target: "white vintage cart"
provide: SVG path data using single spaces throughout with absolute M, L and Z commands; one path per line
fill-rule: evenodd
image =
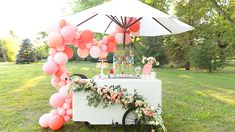
M 106 108 L 104 108 L 101 106 L 96 107 L 90 106 L 87 103 L 86 97 L 87 95 L 86 93 L 81 91 L 82 92 L 75 92 L 73 95 L 73 121 L 78 122 L 88 122 L 93 125 L 98 125 L 123 124 L 123 117 L 124 113 L 128 110 L 123 109 L 122 106 L 117 104 L 113 106 Z M 147 100 L 150 104 L 156 108 L 160 105 L 161 107 L 162 97 L 162 85 L 161 80 L 155 79 L 94 79 L 94 80 L 97 84 L 101 86 L 106 85 L 121 85 L 121 87 L 126 88 L 129 93 L 134 93 L 134 89 L 136 89 L 139 94 L 143 95 Z

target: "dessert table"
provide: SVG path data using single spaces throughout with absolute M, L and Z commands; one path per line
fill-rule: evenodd
M 101 106 L 94 107 L 87 104 L 87 100 L 86 99 L 87 93 L 81 91 L 79 92 L 75 92 L 73 95 L 73 121 L 85 121 L 90 123 L 91 124 L 110 124 L 115 123 L 122 124 L 122 117 L 126 110 L 122 108 L 122 104 L 116 104 L 110 107 L 104 108 Z M 155 79 L 121 79 L 123 78 L 115 79 L 110 79 L 106 78 L 108 79 L 94 79 L 94 80 L 98 85 L 102 86 L 107 85 L 107 86 L 114 85 L 121 85 L 122 88 L 126 88 L 128 92 L 133 94 L 135 89 L 136 89 L 139 94 L 146 98 L 149 103 L 156 109 L 160 105 L 161 107 L 162 97 L 162 84 L 161 80 Z M 161 108 L 160 111 L 161 113 Z

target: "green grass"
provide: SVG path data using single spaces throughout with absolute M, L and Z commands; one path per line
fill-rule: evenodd
M 171 132 L 196 132 L 200 131 L 210 132 L 219 131 L 223 132 L 226 131 L 230 132 L 235 131 L 235 69 L 234 65 L 231 65 L 222 70 L 212 73 L 197 71 L 185 71 L 178 69 L 167 69 L 163 68 L 159 69 L 155 69 L 157 72 L 157 77 L 163 81 L 163 118 L 167 129 Z M 9 63 L 0 63 L 0 131 L 51 131 L 48 129 L 42 129 L 38 124 L 38 120 L 41 115 L 53 109 L 49 105 L 48 101 L 51 95 L 56 91 L 50 84 L 50 76 L 43 75 L 42 68 L 43 62 L 39 63 L 26 65 L 17 65 Z M 123 128 L 114 128 L 110 126 L 96 126 L 92 129 L 88 129 L 84 124 L 70 122 L 63 127 L 60 131 L 82 131 L 80 132 L 97 131 L 107 132 L 114 131 L 121 131 Z M 73 73 L 82 73 L 92 78 L 94 75 L 99 73 L 99 70 L 95 68 L 95 64 L 83 62 L 80 64 L 74 62 L 67 65 L 68 69 Z

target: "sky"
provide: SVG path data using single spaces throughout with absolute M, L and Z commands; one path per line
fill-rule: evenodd
M 66 14 L 71 13 L 71 10 L 68 4 L 69 0 L 0 0 L 0 37 L 5 36 L 10 33 L 8 31 L 13 30 L 16 34 L 18 36 L 21 38 L 30 38 L 34 37 L 35 34 L 40 31 L 45 30 L 50 26 L 48 25 L 52 25 L 58 22 Z

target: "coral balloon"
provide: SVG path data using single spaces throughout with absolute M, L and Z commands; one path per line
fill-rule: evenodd
M 85 31 L 81 32 L 80 37 L 81 41 L 84 41 L 82 42 L 87 43 L 93 40 L 93 32 L 89 30 L 83 30 Z
M 129 28 L 131 32 L 138 32 L 140 29 L 140 21 L 137 22 Z
M 55 48 L 61 45 L 63 40 L 60 34 L 55 32 L 53 32 L 49 34 L 48 37 L 48 46 L 51 48 Z
M 90 49 L 90 53 L 89 51 L 91 57 L 96 58 L 98 58 L 100 55 L 101 51 L 99 47 L 98 46 L 94 46 Z
M 109 52 L 114 52 L 116 49 L 116 44 L 114 42 L 110 42 L 107 44 L 107 48 Z
M 86 58 L 89 54 L 89 50 L 87 49 L 77 49 L 77 53 L 80 58 Z
M 58 67 L 55 62 L 51 61 L 48 61 L 50 62 L 46 62 L 43 66 L 43 69 L 44 73 L 49 74 L 49 75 L 52 74 L 56 73 L 58 69 Z
M 86 48 L 86 44 L 83 42 L 79 42 L 78 47 L 82 49 L 85 49 Z
M 66 26 L 62 28 L 60 32 L 62 37 L 63 37 L 63 39 L 69 42 L 72 42 L 73 40 L 76 36 L 76 32 L 77 28 L 73 26 Z
M 66 64 L 68 60 L 68 56 L 63 52 L 60 52 L 56 53 L 54 57 L 54 61 L 59 65 L 63 65 Z
M 73 52 L 73 51 L 70 47 L 66 46 L 65 46 L 65 50 L 64 51 L 68 57 L 68 59 L 71 59 L 72 58 L 74 53 Z
M 62 117 L 58 115 L 54 116 L 50 119 L 49 125 L 50 129 L 54 130 L 58 130 L 63 126 L 64 122 L 64 121 L 63 117 Z
M 60 29 L 61 28 L 62 28 L 66 26 L 67 24 L 66 20 L 65 19 L 61 19 L 59 22 Z
M 110 42 L 116 43 L 115 38 L 115 36 L 109 35 L 108 40 Z
M 53 94 L 50 98 L 50 105 L 53 107 L 62 107 L 64 103 L 65 99 L 64 101 L 64 97 L 63 99 L 59 94 L 60 93 L 57 93 Z
M 42 115 L 39 120 L 39 122 L 40 126 L 44 128 L 48 128 L 49 126 L 49 122 L 51 118 L 51 114 L 47 113 L 43 115 Z

